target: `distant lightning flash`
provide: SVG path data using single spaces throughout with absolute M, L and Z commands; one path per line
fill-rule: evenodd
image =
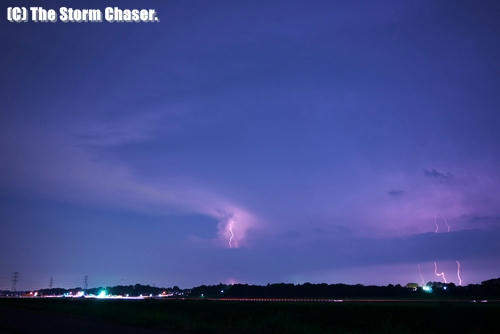
M 437 270 L 437 263 L 438 262 L 434 261 L 434 265 L 435 269 L 434 271 L 435 275 L 442 278 L 445 284 L 446 282 L 447 284 L 446 276 L 445 278 L 445 274 L 444 272 L 438 273 Z
M 457 259 L 456 261 L 457 267 L 457 271 L 458 285 L 460 286 L 462 285 L 461 270 L 461 265 L 459 261 Z M 447 232 L 449 232 L 451 231 L 451 227 L 448 222 L 446 218 L 443 218 L 444 221 L 446 226 L 447 226 Z
M 457 267 L 457 271 L 458 285 L 460 286 L 462 285 L 461 270 L 461 266 L 460 261 L 456 260 Z M 442 278 L 445 284 L 447 282 L 444 272 L 438 273 L 437 265 L 437 261 L 434 261 L 434 266 L 435 270 L 434 271 L 435 275 Z M 434 233 L 438 233 L 439 229 L 439 226 L 437 222 L 437 216 L 435 216 L 434 219 L 435 229 Z M 451 232 L 451 227 L 448 222 L 447 218 L 443 218 L 443 220 L 447 228 L 447 232 Z M 419 266 L 419 273 L 420 271 L 420 264 Z
M 444 220 L 446 227 L 447 225 L 447 232 L 450 232 L 451 228 L 449 224 L 448 223 L 447 219 L 445 218 L 442 219 Z
M 461 271 L 461 265 L 459 261 L 457 260 L 456 259 L 457 267 L 457 277 L 459 281 L 458 284 L 460 286 L 462 286 Z
M 459 261 L 457 259 L 456 261 L 457 267 L 457 271 L 458 285 L 461 286 L 462 286 L 461 271 L 461 265 Z M 446 218 L 444 218 L 444 221 L 447 227 L 448 231 L 449 232 L 450 232 L 451 228 Z
M 437 270 L 437 263 L 438 262 L 434 261 L 434 266 L 435 270 L 434 271 L 435 275 L 442 278 L 445 284 L 446 283 L 447 283 L 446 277 L 444 272 L 438 273 Z M 435 215 L 434 220 L 434 222 L 436 227 L 434 232 L 438 234 L 439 226 L 437 222 L 437 218 Z
M 457 271 L 458 285 L 461 286 L 462 286 L 461 269 L 461 265 L 459 261 L 457 259 L 456 261 L 457 267 Z M 446 219 L 444 219 L 445 223 L 446 224 L 448 228 L 448 232 L 450 232 L 451 228 Z
M 437 263 L 438 262 L 434 261 L 434 265 L 435 269 L 434 271 L 435 275 L 442 278 L 445 284 L 446 283 L 447 283 L 444 272 L 438 273 L 437 270 Z M 434 219 L 434 223 L 436 227 L 434 232 L 438 234 L 439 226 L 437 222 L 437 218 L 435 215 Z
M 419 263 L 418 266 L 418 270 L 422 285 L 423 287 L 425 284 L 425 280 L 421 271 L 421 268 Z
M 232 248 L 232 241 L 234 237 L 233 228 L 233 221 L 231 220 L 228 225 L 228 228 L 230 235 L 228 243 L 229 244 L 229 248 Z

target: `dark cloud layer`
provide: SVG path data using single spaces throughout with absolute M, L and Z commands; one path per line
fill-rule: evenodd
M 405 193 L 405 191 L 403 190 L 390 190 L 392 191 L 388 191 L 388 195 L 395 197 L 399 197 L 404 195 Z
M 435 170 L 437 169 L 431 168 L 433 169 L 425 169 L 424 171 L 424 175 L 430 178 L 432 178 L 438 181 L 443 182 L 448 182 L 453 178 L 453 174 L 452 174 L 449 172 L 442 172 Z

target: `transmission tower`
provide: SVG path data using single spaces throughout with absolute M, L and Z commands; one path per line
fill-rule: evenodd
M 84 278 L 84 290 L 85 292 L 88 288 L 88 275 L 85 275 Z
M 12 291 L 14 292 L 18 291 L 16 290 L 18 279 L 19 281 L 19 272 L 14 272 L 12 278 Z
M 50 277 L 49 284 L 49 289 L 52 289 L 53 285 L 53 277 Z

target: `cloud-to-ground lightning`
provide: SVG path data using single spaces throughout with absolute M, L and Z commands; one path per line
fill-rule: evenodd
M 418 265 L 418 270 L 421 281 L 422 286 L 426 285 L 425 284 L 425 280 L 421 271 L 421 267 L 419 263 Z
M 218 238 L 223 247 L 236 249 L 244 245 L 247 231 L 251 228 L 256 228 L 258 225 L 258 221 L 252 213 L 236 207 L 230 207 L 228 210 L 217 212 L 219 220 L 217 227 L 218 229 Z
M 442 219 L 444 220 L 446 227 L 447 225 L 447 232 L 450 232 L 451 228 L 449 224 L 448 223 L 447 219 L 445 218 Z
M 437 270 L 437 261 L 434 261 L 434 271 L 435 275 L 442 278 L 445 284 L 446 283 L 447 283 L 444 272 L 438 273 Z M 434 222 L 436 227 L 434 232 L 437 233 L 439 229 L 439 226 L 437 222 L 437 218 L 435 215 L 434 220 Z
M 228 244 L 230 249 L 231 247 L 232 249 L 232 241 L 234 237 L 233 228 L 233 222 L 231 219 L 228 225 L 228 229 L 229 233 L 230 234 Z
M 457 271 L 458 285 L 461 286 L 462 286 L 461 269 L 461 265 L 459 261 L 457 259 L 456 261 L 457 267 Z
M 437 263 L 438 262 L 434 261 L 434 269 L 435 267 L 434 271 L 435 275 L 442 278 L 444 282 L 444 283 L 448 283 L 446 279 L 445 274 L 444 272 L 438 273 L 437 268 Z
M 461 265 L 460 261 L 456 260 L 457 267 L 457 271 L 458 285 L 460 286 L 462 285 L 461 270 Z M 446 218 L 444 218 L 444 221 L 447 227 L 448 231 L 449 233 L 451 229 L 451 228 Z
M 461 265 L 459 261 L 457 260 L 456 259 L 457 269 L 457 273 L 458 285 L 460 286 L 462 285 L 461 270 Z M 447 232 L 449 232 L 451 231 L 451 227 L 449 224 L 447 219 L 445 218 L 442 219 L 447 227 Z M 435 272 L 437 276 L 441 276 L 441 275 L 437 273 L 437 265 L 435 261 Z M 446 284 L 446 279 L 443 272 L 442 274 L 441 272 L 444 281 L 445 281 Z M 435 222 L 435 223 L 437 227 L 436 220 Z

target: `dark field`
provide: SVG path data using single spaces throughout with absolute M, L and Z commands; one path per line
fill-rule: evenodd
M 39 333 L 49 331 L 55 333 L 78 333 L 82 332 L 103 333 L 119 332 L 124 333 L 158 333 L 162 331 L 170 333 L 381 333 L 500 333 L 500 303 L 432 302 L 401 302 L 373 303 L 369 302 L 343 303 L 225 302 L 218 301 L 170 300 L 148 300 L 126 301 L 96 300 L 30 299 L 0 299 L 0 333 Z

